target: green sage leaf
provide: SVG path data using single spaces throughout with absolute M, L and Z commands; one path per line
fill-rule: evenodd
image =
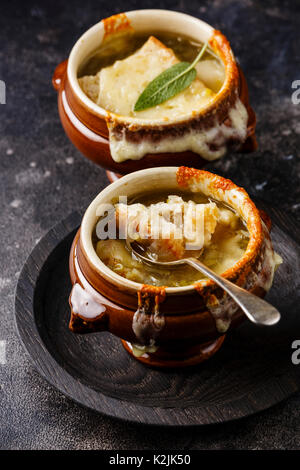
M 206 43 L 201 50 L 192 64 L 185 62 L 180 62 L 172 66 L 161 73 L 155 79 L 150 82 L 139 97 L 134 107 L 134 111 L 140 111 L 160 104 L 168 100 L 188 87 L 196 77 L 197 73 L 194 67 L 204 54 L 208 44 Z

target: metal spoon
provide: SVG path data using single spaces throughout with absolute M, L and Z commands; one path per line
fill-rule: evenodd
M 147 250 L 138 243 L 127 240 L 126 243 L 129 249 L 139 258 L 145 263 L 153 267 L 170 268 L 175 268 L 187 264 L 193 267 L 201 272 L 211 279 L 228 293 L 253 323 L 261 325 L 275 325 L 280 319 L 280 314 L 277 309 L 267 302 L 259 297 L 238 286 L 226 279 L 218 275 L 196 258 L 190 257 L 168 262 L 155 261 L 147 256 Z

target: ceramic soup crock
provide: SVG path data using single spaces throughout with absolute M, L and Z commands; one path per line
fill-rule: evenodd
M 81 226 L 74 239 L 70 254 L 70 274 L 73 287 L 70 296 L 71 315 L 70 328 L 74 333 L 85 333 L 107 331 L 122 339 L 126 349 L 132 354 L 132 344 L 140 343 L 140 339 L 135 323 L 138 317 L 150 338 L 152 333 L 155 338 L 155 347 L 142 350 L 138 359 L 147 364 L 164 367 L 196 364 L 211 356 L 221 345 L 226 332 L 241 322 L 245 317 L 231 298 L 211 280 L 201 280 L 194 285 L 164 288 L 147 286 L 128 280 L 109 269 L 96 254 L 92 240 L 92 235 L 99 216 L 98 207 L 103 204 L 115 203 L 119 196 L 133 197 L 143 191 L 168 191 L 185 190 L 202 193 L 233 208 L 246 224 L 250 236 L 248 246 L 242 258 L 222 275 L 233 282 L 259 296 L 263 297 L 271 286 L 275 267 L 275 257 L 269 233 L 270 225 L 268 218 L 260 213 L 244 189 L 237 186 L 229 180 L 208 172 L 184 167 L 164 167 L 137 171 L 123 177 L 105 188 L 94 200 L 85 212 Z
M 230 148 L 242 151 L 252 151 L 256 149 L 255 128 L 255 115 L 249 104 L 247 83 L 240 67 L 237 63 L 228 41 L 224 35 L 203 21 L 182 13 L 163 10 L 138 10 L 116 15 L 101 21 L 84 33 L 75 44 L 68 59 L 57 66 L 53 76 L 53 84 L 58 93 L 58 106 L 60 118 L 66 133 L 72 142 L 85 156 L 108 170 L 123 174 L 145 168 L 171 165 L 179 166 L 184 165 L 202 169 L 206 161 L 200 151 L 196 153 L 189 148 L 180 150 L 182 136 L 187 136 L 194 132 L 208 133 L 210 137 L 205 144 L 211 153 L 210 159 L 218 158 Z M 89 99 L 78 84 L 78 70 L 87 57 L 109 39 L 128 30 L 152 34 L 156 31 L 177 33 L 186 36 L 187 32 L 190 39 L 199 42 L 209 41 L 210 48 L 222 60 L 225 70 L 225 79 L 223 85 L 209 105 L 202 110 L 168 121 L 150 120 L 117 115 L 102 108 Z M 109 143 L 109 131 L 117 140 L 120 136 L 128 142 L 146 143 L 151 150 L 141 158 L 116 162 L 111 155 Z M 238 103 L 242 103 L 246 118 L 241 135 L 232 128 L 234 119 L 231 113 Z M 159 148 L 168 149 L 161 152 Z M 163 145 L 168 141 L 168 146 Z

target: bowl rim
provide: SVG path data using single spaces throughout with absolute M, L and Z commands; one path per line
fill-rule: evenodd
M 69 56 L 67 68 L 67 75 L 70 86 L 77 99 L 86 110 L 99 118 L 107 121 L 116 122 L 134 128 L 135 126 L 139 128 L 161 128 L 179 125 L 202 117 L 211 112 L 222 103 L 235 87 L 238 77 L 238 71 L 234 55 L 229 43 L 224 35 L 202 20 L 191 15 L 175 11 L 163 9 L 144 9 L 142 10 L 132 10 L 105 18 L 91 27 L 81 35 L 74 45 Z M 215 48 L 219 49 L 222 54 L 219 54 L 225 68 L 225 78 L 222 86 L 211 102 L 206 106 L 197 112 L 191 112 L 176 118 L 167 120 L 162 119 L 150 119 L 125 116 L 114 113 L 103 108 L 95 103 L 84 93 L 79 84 L 77 76 L 77 56 L 83 44 L 90 40 L 92 36 L 96 33 L 103 37 L 105 33 L 105 23 L 114 20 L 119 17 L 125 17 L 127 21 L 143 21 L 148 15 L 163 17 L 167 22 L 175 18 L 188 24 L 192 24 L 205 34 L 211 46 L 212 42 Z
M 157 174 L 175 177 L 178 185 L 177 174 L 182 168 L 191 179 L 200 177 L 203 184 L 207 185 L 208 191 L 217 190 L 220 195 L 224 194 L 228 191 L 232 194 L 233 202 L 237 200 L 237 204 L 239 215 L 245 220 L 249 234 L 249 242 L 243 256 L 230 268 L 221 274 L 224 278 L 230 279 L 254 261 L 263 241 L 263 230 L 260 213 L 246 191 L 229 180 L 223 177 L 204 170 L 200 170 L 184 167 L 177 167 L 158 167 L 141 170 L 126 175 L 104 188 L 93 200 L 88 207 L 83 217 L 80 229 L 80 247 L 87 262 L 98 275 L 105 278 L 109 282 L 121 289 L 126 289 L 133 292 L 139 292 L 144 284 L 135 282 L 121 276 L 113 271 L 104 264 L 98 256 L 92 242 L 92 234 L 95 224 L 89 229 L 90 220 L 95 218 L 97 206 L 105 199 L 112 200 L 119 196 L 118 190 L 123 186 L 127 186 L 134 183 L 135 179 L 148 178 Z M 205 288 L 214 284 L 212 280 L 200 280 L 195 283 L 187 286 L 179 287 L 165 287 L 165 294 L 180 295 L 195 292 L 195 288 Z M 247 220 L 242 216 L 248 212 Z M 213 197 L 218 200 L 215 195 Z

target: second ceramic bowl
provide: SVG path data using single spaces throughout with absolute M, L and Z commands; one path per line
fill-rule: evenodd
M 256 149 L 255 129 L 256 119 L 253 111 L 249 104 L 247 83 L 241 69 L 237 64 L 227 39 L 218 31 L 201 20 L 182 13 L 163 10 L 138 10 L 124 13 L 102 20 L 87 31 L 78 39 L 71 52 L 69 59 L 58 65 L 53 75 L 53 84 L 58 93 L 58 106 L 61 122 L 69 138 L 84 155 L 106 169 L 122 174 L 154 166 L 185 165 L 201 169 L 206 162 L 199 154 L 189 150 L 177 151 L 176 137 L 195 129 L 207 130 L 216 123 L 221 125 L 230 123 L 229 112 L 239 98 L 248 112 L 248 121 L 245 134 L 241 140 L 228 136 L 225 147 L 238 149 L 240 151 L 252 151 Z M 78 83 L 78 71 L 84 60 L 106 40 L 127 29 L 150 34 L 156 31 L 178 33 L 178 35 L 188 35 L 193 40 L 202 42 L 209 41 L 210 47 L 222 60 L 225 68 L 225 81 L 211 104 L 196 114 L 187 115 L 168 122 L 150 122 L 146 120 L 115 115 L 98 106 L 85 95 Z M 116 133 L 120 133 L 128 139 L 135 139 L 157 142 L 171 136 L 174 144 L 171 151 L 149 153 L 139 160 L 129 160 L 118 162 L 112 158 L 109 145 L 108 121 L 113 124 Z

